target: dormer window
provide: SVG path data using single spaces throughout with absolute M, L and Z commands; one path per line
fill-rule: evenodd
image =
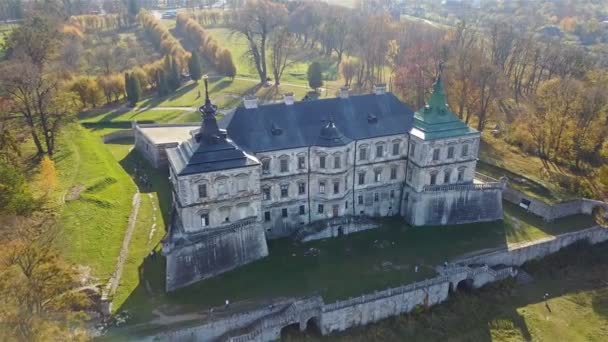
M 368 115 L 368 123 L 377 123 L 378 119 L 374 114 L 370 113 Z
M 283 131 L 279 126 L 274 123 L 273 123 L 271 127 L 271 131 L 272 135 L 276 136 L 281 135 Z

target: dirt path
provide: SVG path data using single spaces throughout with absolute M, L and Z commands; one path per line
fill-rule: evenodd
M 141 202 L 141 196 L 139 190 L 134 194 L 132 202 L 132 209 L 128 219 L 128 226 L 125 234 L 115 270 L 106 288 L 107 294 L 110 298 L 114 295 L 121 279 L 125 261 L 128 255 L 128 249 L 134 231 Z

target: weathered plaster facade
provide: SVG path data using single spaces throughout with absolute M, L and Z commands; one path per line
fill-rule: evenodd
M 202 109 L 203 125 L 190 130 L 181 126 L 166 126 L 172 133 L 158 132 L 159 126 L 135 127 L 136 148 L 157 166 L 168 161 L 173 192 L 173 210 L 171 230 L 164 242 L 164 252 L 167 257 L 167 290 L 173 290 L 268 255 L 265 239 L 293 236 L 303 241 L 328 236 L 335 236 L 372 228 L 373 224 L 357 219 L 400 215 L 412 225 L 445 225 L 502 219 L 501 196 L 505 183 L 474 184 L 474 178 L 480 135 L 456 118 L 447 108 L 442 82 L 438 78 L 428 105 L 415 113 L 380 86 L 374 94 L 348 97 L 344 92 L 339 98 L 300 102 L 288 100 L 281 104 L 258 106 L 256 100 L 248 98 L 244 107 L 237 108 L 222 124 L 226 129 L 221 131 L 215 119 L 215 108 L 207 97 Z M 186 139 L 173 142 L 167 136 L 187 135 Z

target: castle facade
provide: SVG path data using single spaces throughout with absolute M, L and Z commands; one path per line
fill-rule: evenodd
M 219 123 L 215 117 L 217 109 L 206 95 L 205 105 L 201 107 L 202 126 L 188 130 L 188 135 L 170 144 L 156 144 L 144 128 L 136 130 L 136 147 L 146 155 L 160 145 L 155 160 L 165 160 L 169 170 L 173 196 L 173 208 L 170 230 L 162 246 L 167 261 L 166 290 L 170 291 L 230 270 L 268 255 L 267 239 L 302 235 L 315 227 L 315 232 L 325 229 L 333 236 L 351 233 L 370 226 L 361 223 L 363 219 L 399 215 L 412 226 L 445 225 L 497 220 L 502 218 L 502 183 L 476 184 L 474 178 L 481 134 L 460 121 L 447 107 L 442 80 L 438 77 L 427 105 L 415 112 L 379 85 L 372 94 L 350 96 L 344 88 L 336 98 L 297 102 L 288 93 L 283 103 L 258 105 L 256 99 L 247 97 L 243 106 L 226 115 Z

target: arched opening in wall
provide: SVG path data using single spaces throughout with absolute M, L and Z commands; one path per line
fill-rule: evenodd
M 291 340 L 295 337 L 299 336 L 303 336 L 303 332 L 300 332 L 300 328 L 299 323 L 294 323 L 283 327 L 280 332 L 281 337 L 281 341 L 286 340 Z
M 473 279 L 465 279 L 461 281 L 460 281 L 457 286 L 457 290 L 460 292 L 468 292 L 472 290 L 473 288 Z
M 322 336 L 320 326 L 316 317 L 312 317 L 307 321 L 306 326 L 306 331 L 305 331 L 307 335 L 312 336 L 318 337 Z

